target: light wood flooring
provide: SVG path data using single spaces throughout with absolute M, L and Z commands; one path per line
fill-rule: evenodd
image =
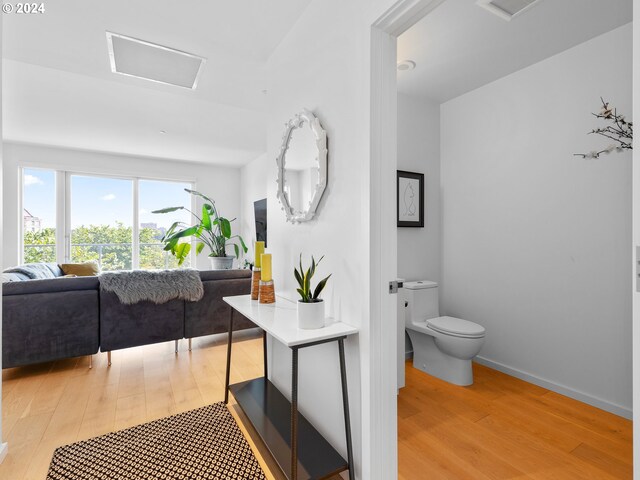
M 632 423 L 628 420 L 488 368 L 474 364 L 474 385 L 470 387 L 457 387 L 420 372 L 406 362 L 406 386 L 399 395 L 399 476 L 400 480 L 419 479 L 530 479 L 551 480 L 557 479 L 604 480 L 632 478 Z
M 476 384 L 468 388 L 454 387 L 415 370 L 407 364 L 407 386 L 399 395 L 399 479 L 512 479 L 525 478 L 546 479 L 631 479 L 631 422 L 483 367 L 475 367 Z M 9 454 L 0 467 L 0 480 L 44 479 L 55 447 L 223 400 L 226 341 L 224 336 L 195 339 L 192 352 L 187 352 L 187 342 L 182 340 L 178 356 L 173 353 L 173 342 L 114 352 L 112 367 L 106 368 L 106 354 L 94 355 L 93 369 L 88 369 L 88 357 L 3 371 L 3 436 L 9 443 Z M 243 332 L 235 344 L 231 375 L 233 383 L 262 375 L 262 337 L 253 332 Z M 281 480 L 282 476 L 264 450 L 251 427 L 242 427 L 242 413 L 232 405 L 233 410 L 269 479 Z

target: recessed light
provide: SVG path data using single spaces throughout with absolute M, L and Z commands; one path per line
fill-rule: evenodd
M 416 63 L 414 61 L 408 60 L 405 60 L 398 62 L 397 67 L 398 71 L 407 71 L 412 70 L 416 67 Z
M 165 135 L 168 133 L 164 130 L 160 130 L 160 132 L 158 133 Z

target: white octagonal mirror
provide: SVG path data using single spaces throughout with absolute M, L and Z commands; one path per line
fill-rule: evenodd
M 288 220 L 294 223 L 307 221 L 313 218 L 326 187 L 327 179 L 327 141 L 326 132 L 315 115 L 308 110 L 304 109 L 285 124 L 285 128 L 280 153 L 277 159 L 278 171 L 278 197 Z

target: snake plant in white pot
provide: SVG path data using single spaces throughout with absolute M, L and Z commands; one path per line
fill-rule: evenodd
M 197 240 L 196 251 L 198 255 L 206 246 L 210 251 L 209 256 L 211 260 L 212 269 L 216 270 L 232 268 L 234 256 L 228 256 L 226 250 L 227 244 L 233 245 L 235 252 L 235 258 L 238 258 L 241 249 L 246 254 L 247 248 L 242 238 L 238 235 L 232 235 L 231 224 L 235 219 L 229 220 L 224 217 L 220 216 L 213 200 L 202 193 L 185 188 L 185 191 L 204 200 L 200 216 L 183 206 L 160 209 L 152 212 L 156 214 L 164 214 L 182 210 L 189 211 L 196 221 L 193 225 L 177 222 L 173 223 L 162 238 L 165 251 L 170 251 L 178 260 L 181 266 L 191 251 L 191 243 L 180 240 L 194 236 Z
M 297 303 L 297 315 L 299 328 L 304 329 L 315 329 L 324 327 L 325 319 L 325 308 L 323 299 L 319 297 L 331 275 L 328 276 L 321 280 L 312 291 L 311 281 L 317 267 L 325 256 L 321 257 L 317 263 L 312 255 L 312 260 L 311 267 L 305 271 L 302 265 L 301 254 L 300 259 L 299 270 L 294 267 L 294 275 L 299 287 L 297 290 L 301 297 Z

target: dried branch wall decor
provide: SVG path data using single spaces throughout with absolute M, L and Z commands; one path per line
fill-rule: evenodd
M 616 142 L 611 144 L 606 148 L 599 151 L 592 151 L 588 153 L 578 153 L 573 155 L 580 156 L 585 159 L 598 158 L 603 154 L 608 154 L 615 151 L 620 152 L 632 149 L 633 133 L 633 123 L 626 120 L 624 115 L 619 115 L 616 109 L 606 102 L 601 97 L 602 106 L 599 113 L 592 113 L 597 118 L 608 121 L 609 125 L 599 128 L 594 129 L 588 134 L 595 134 L 600 135 Z

